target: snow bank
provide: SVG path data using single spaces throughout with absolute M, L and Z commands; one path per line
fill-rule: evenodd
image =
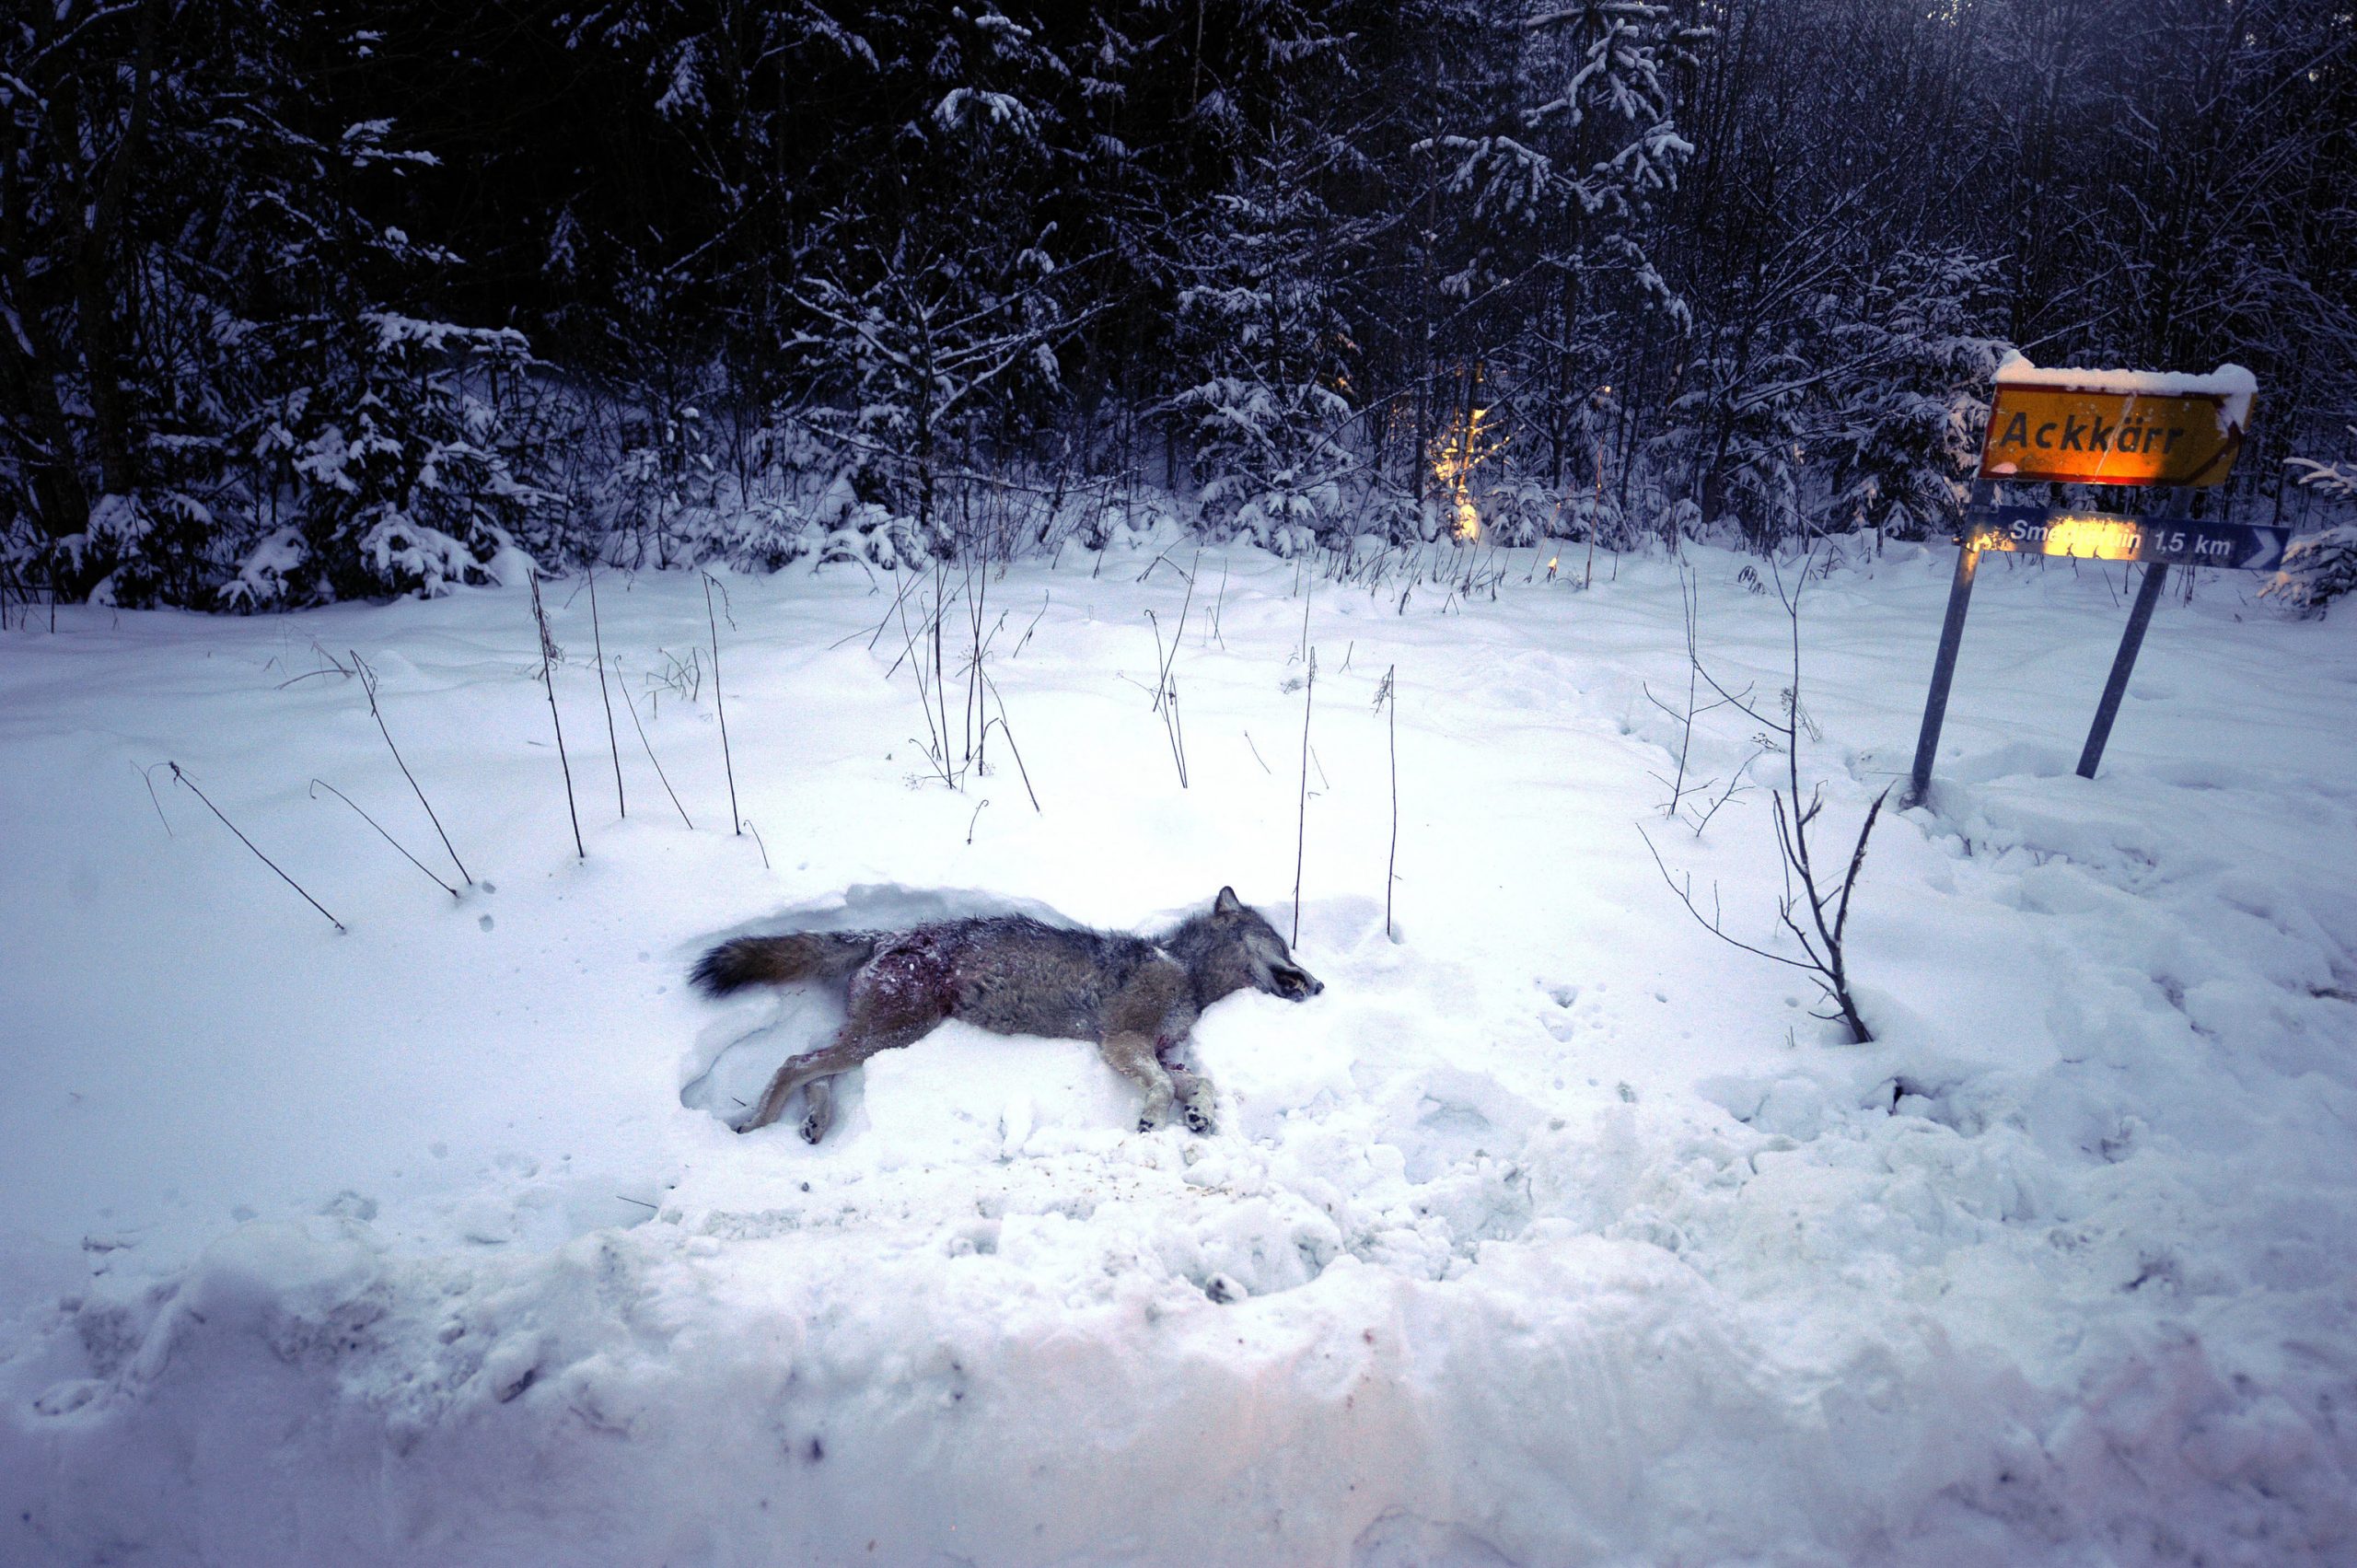
M 1684 690 L 1679 587 L 1665 563 L 1630 559 L 1589 593 L 1516 578 L 1492 601 L 1315 587 L 1307 608 L 1318 660 L 1299 952 L 1329 989 L 1306 1006 L 1248 994 L 1206 1015 L 1198 1054 L 1221 1091 L 1218 1133 L 1130 1132 L 1135 1097 L 1086 1046 L 946 1028 L 848 1079 L 826 1144 L 725 1128 L 776 1062 L 832 1026 L 824 997 L 695 998 L 681 976 L 704 944 L 749 930 L 873 926 L 986 909 L 1150 928 L 1233 883 L 1288 926 L 1302 707 L 1300 568 L 1247 553 L 1206 566 L 1179 653 L 1189 787 L 1148 695 L 1185 587 L 1169 570 L 1013 571 L 990 591 L 1032 634 L 991 657 L 1041 810 L 1011 769 L 944 790 L 907 738 L 922 724 L 864 575 L 735 579 L 723 653 L 744 837 L 732 836 L 695 585 L 649 576 L 603 593 L 604 632 L 693 831 L 620 722 L 628 819 L 618 820 L 583 600 L 549 596 L 588 860 L 575 862 L 528 610 L 510 589 L 262 621 L 83 613 L 0 660 L 5 981 L 18 1041 L 0 1144 L 12 1205 L 0 1266 L 0 1560 L 35 1563 L 1431 1563 L 2337 1562 L 2357 1547 L 2357 1288 L 2345 1245 L 2357 1216 L 2357 794 L 2342 707 L 2357 662 L 2345 627 L 2264 617 L 2219 576 L 2156 621 L 2100 781 L 2070 769 L 2118 629 L 2118 575 L 2038 560 L 1986 563 L 1931 808 L 1885 819 L 1852 925 L 1875 1045 L 1841 1045 L 1789 973 L 1713 944 L 1660 885 L 1635 822 L 1756 941 L 1774 939 L 1766 758 L 1724 713 L 1686 734 L 1651 698 Z M 1810 587 L 1804 698 L 1837 832 L 1906 763 L 1948 566 L 1913 551 Z M 480 885 L 454 902 L 305 780 L 338 783 L 422 854 L 439 847 L 333 658 L 356 646 L 377 666 L 388 721 Z M 1782 611 L 1702 552 L 1702 646 L 1728 680 L 1786 683 Z M 352 929 L 340 938 L 180 793 L 139 772 L 168 755 Z M 1375 687 L 1399 670 L 1399 940 L 1383 929 L 1390 751 Z M 1701 832 L 1662 816 L 1678 757 L 1728 802 Z

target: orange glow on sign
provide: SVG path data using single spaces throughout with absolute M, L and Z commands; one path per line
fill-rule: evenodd
M 2110 561 L 2134 562 L 2141 559 L 2145 526 L 2137 518 L 2103 515 L 2055 515 L 2039 523 L 2016 522 L 2008 529 L 1985 528 L 1969 540 L 1970 548 Z
M 2011 385 L 2000 381 L 1995 389 L 1979 477 L 2023 482 L 2086 482 L 2123 485 L 2212 486 L 2225 482 L 2239 451 L 2244 428 L 2229 420 L 2223 395 L 2163 395 L 2038 385 Z

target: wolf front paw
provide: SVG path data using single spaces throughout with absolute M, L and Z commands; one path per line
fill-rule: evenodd
M 1189 1131 L 1200 1135 L 1208 1135 L 1216 1131 L 1215 1121 L 1208 1107 L 1190 1105 L 1184 1109 L 1184 1121 Z
M 820 1143 L 830 1129 L 831 1117 L 814 1112 L 804 1117 L 799 1125 L 799 1133 L 806 1143 L 815 1145 Z

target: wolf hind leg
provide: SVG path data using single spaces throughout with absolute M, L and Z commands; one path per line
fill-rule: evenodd
M 750 1115 L 738 1123 L 736 1130 L 742 1134 L 769 1125 L 778 1120 L 794 1090 L 815 1078 L 822 1079 L 859 1064 L 870 1052 L 859 1048 L 865 1043 L 842 1031 L 826 1047 L 788 1058 L 775 1071 Z
M 1199 1074 L 1178 1068 L 1168 1068 L 1168 1073 L 1183 1119 L 1190 1131 L 1202 1135 L 1216 1131 L 1215 1091 L 1210 1080 Z
M 787 1059 L 775 1072 L 751 1116 L 737 1127 L 739 1132 L 750 1132 L 776 1121 L 795 1089 L 808 1086 L 807 1107 L 800 1131 L 806 1141 L 815 1144 L 821 1140 L 832 1122 L 832 1094 L 828 1080 L 858 1065 L 880 1051 L 908 1046 L 931 1029 L 938 1019 L 913 1020 L 875 1032 L 861 1030 L 856 1024 L 846 1024 L 828 1046 Z
M 1138 1126 L 1141 1132 L 1153 1130 L 1169 1118 L 1176 1091 L 1171 1076 L 1159 1061 L 1152 1036 L 1130 1032 L 1109 1033 L 1099 1044 L 1100 1056 L 1109 1065 L 1138 1085 L 1145 1092 Z
M 928 1033 L 949 1015 L 948 994 L 940 973 L 941 956 L 935 947 L 886 948 L 852 977 L 847 992 L 847 1019 L 829 1045 L 785 1061 L 772 1079 L 752 1116 L 737 1129 L 744 1132 L 775 1122 L 795 1088 L 813 1085 L 800 1132 L 807 1142 L 817 1144 L 832 1123 L 832 1094 L 824 1081 L 860 1064 L 880 1051 L 905 1047 Z
M 824 1076 L 810 1080 L 804 1086 L 806 1108 L 798 1131 L 806 1142 L 815 1144 L 821 1141 L 830 1128 L 834 1112 L 832 1101 L 834 1076 Z

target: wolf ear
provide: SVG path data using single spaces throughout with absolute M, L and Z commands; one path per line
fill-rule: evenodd
M 1215 898 L 1213 911 L 1215 915 L 1230 915 L 1241 912 L 1245 908 L 1231 887 L 1223 887 Z

